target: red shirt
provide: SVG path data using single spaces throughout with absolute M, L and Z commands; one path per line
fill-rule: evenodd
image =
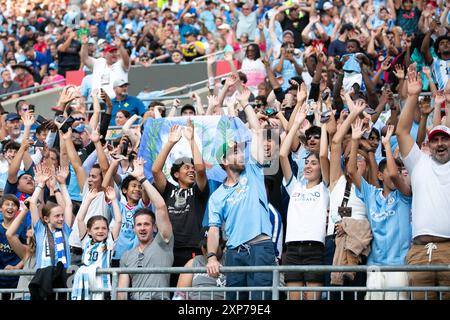
M 44 43 L 41 44 L 37 43 L 33 45 L 33 48 L 38 52 L 45 54 L 47 49 L 47 45 Z

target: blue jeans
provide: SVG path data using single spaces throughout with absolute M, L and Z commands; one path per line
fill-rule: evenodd
M 242 245 L 236 248 L 227 250 L 225 260 L 225 266 L 265 266 L 276 265 L 276 260 L 272 241 L 269 239 L 254 244 L 246 245 Z M 230 273 L 226 273 L 226 287 L 241 287 L 264 286 L 272 286 L 272 281 L 273 277 L 272 272 L 234 272 Z M 249 300 L 249 292 L 239 292 L 238 298 L 236 292 L 226 292 L 226 300 Z M 264 295 L 262 291 L 251 292 L 251 300 L 270 300 L 272 296 L 270 291 L 264 291 Z

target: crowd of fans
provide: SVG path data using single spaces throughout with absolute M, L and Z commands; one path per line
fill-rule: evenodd
M 75 5 L 66 1 L 19 1 L 1 1 L 0 27 L 1 93 L 13 93 L 0 99 L 16 99 L 16 112 L 2 111 L 0 126 L 1 153 L 0 172 L 1 206 L 0 269 L 37 269 L 36 276 L 0 277 L 0 288 L 30 288 L 30 293 L 1 296 L 5 299 L 43 298 L 47 271 L 64 278 L 64 270 L 73 265 L 80 267 L 71 282 L 73 299 L 99 299 L 104 297 L 87 289 L 111 287 L 109 276 L 94 274 L 97 267 L 206 267 L 207 273 L 185 274 L 120 274 L 118 287 L 211 287 L 272 286 L 272 273 L 221 273 L 220 266 L 297 265 L 419 265 L 450 264 L 450 2 L 417 0 L 251 1 L 218 0 L 182 1 L 85 1 Z M 240 119 L 251 131 L 251 148 L 240 141 L 227 141 L 216 150 L 217 162 L 227 175 L 222 185 L 213 187 L 208 178 L 208 167 L 194 137 L 193 121 L 171 127 L 169 137 L 153 161 L 151 182 L 144 173 L 144 159 L 136 157 L 146 120 L 179 117 L 226 116 Z M 132 65 L 148 66 L 159 63 L 186 64 L 205 55 L 209 77 L 207 105 L 197 93 L 192 96 L 193 104 L 181 105 L 177 99 L 168 108 L 157 99 L 173 90 L 153 91 L 146 89 L 136 97 L 128 95 L 128 74 Z M 417 272 L 325 273 L 313 272 L 285 272 L 283 283 L 287 286 L 364 286 L 381 291 L 344 295 L 345 299 L 409 299 L 406 292 L 382 292 L 385 288 L 415 286 L 450 286 L 449 272 Z M 80 87 L 65 86 L 54 109 L 56 119 L 46 119 L 15 91 L 45 83 L 46 89 L 64 85 L 65 72 L 83 70 L 86 74 Z M 164 292 L 119 293 L 120 299 L 271 299 L 270 292 L 187 293 L 181 290 L 172 295 Z M 192 158 L 178 158 L 170 168 L 164 168 L 175 145 L 183 140 L 189 144 Z M 316 291 L 303 292 L 289 291 L 288 299 L 341 299 L 341 295 L 322 295 Z M 214 81 L 213 68 L 218 61 L 227 61 L 232 71 L 223 81 Z M 437 298 L 436 292 L 413 292 L 412 299 Z M 439 297 L 449 299 L 447 291 Z

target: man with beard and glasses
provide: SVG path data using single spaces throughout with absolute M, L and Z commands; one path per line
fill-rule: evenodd
M 396 132 L 401 156 L 411 177 L 412 195 L 412 231 L 413 243 L 406 258 L 407 264 L 416 265 L 441 264 L 449 265 L 450 261 L 450 145 L 450 130 L 447 126 L 439 125 L 433 128 L 428 135 L 430 156 L 421 151 L 410 134 L 414 113 L 422 86 L 420 75 L 411 70 L 408 74 L 408 95 L 397 126 Z M 410 286 L 450 286 L 450 272 L 410 272 L 409 277 Z M 413 292 L 413 299 L 438 299 L 436 292 Z M 450 299 L 450 293 L 445 292 L 441 295 L 445 299 Z
M 211 195 L 208 208 L 209 215 L 208 254 L 207 272 L 210 276 L 215 277 L 219 276 L 220 263 L 217 257 L 221 227 L 224 231 L 227 239 L 227 252 L 225 260 L 225 266 L 246 266 L 275 265 L 275 259 L 274 246 L 271 239 L 272 235 L 272 226 L 268 210 L 268 204 L 264 181 L 263 167 L 264 159 L 263 136 L 255 113 L 252 107 L 248 102 L 249 93 L 244 93 L 249 90 L 245 88 L 238 99 L 246 114 L 250 127 L 254 132 L 252 139 L 251 160 L 246 164 L 243 144 L 235 141 L 226 142 L 216 151 L 216 157 L 222 168 L 226 171 L 227 177 L 222 185 Z M 226 287 L 267 286 L 272 286 L 272 273 L 241 273 L 226 273 L 227 280 Z M 249 292 L 227 292 L 226 296 L 228 300 L 245 299 L 271 299 L 271 292 L 254 291 L 249 298 Z

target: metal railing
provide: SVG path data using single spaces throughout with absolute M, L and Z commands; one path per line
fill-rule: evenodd
M 40 85 L 27 88 L 3 94 L 0 95 L 0 100 L 6 97 L 7 97 L 11 96 L 15 94 L 19 94 L 23 93 L 40 89 L 48 86 L 52 86 L 66 81 L 66 79 L 62 79 L 57 81 Z
M 227 51 L 225 49 L 223 50 L 217 51 L 212 53 L 195 58 L 191 61 L 198 61 L 203 60 L 209 58 L 207 57 L 216 56 L 222 54 L 223 54 Z M 246 43 L 248 44 L 240 45 L 240 50 L 244 49 L 252 43 Z
M 111 289 L 96 289 L 91 291 L 95 293 L 109 293 L 112 300 L 117 300 L 119 293 L 153 292 L 157 293 L 180 292 L 195 293 L 204 292 L 215 293 L 236 292 L 239 299 L 239 292 L 248 292 L 250 296 L 256 291 L 262 291 L 266 296 L 270 294 L 271 300 L 280 300 L 280 293 L 288 293 L 294 291 L 303 292 L 319 292 L 324 300 L 330 300 L 331 293 L 340 293 L 341 301 L 345 293 L 353 292 L 356 299 L 357 293 L 372 292 L 393 292 L 397 293 L 404 292 L 409 293 L 409 299 L 412 299 L 412 294 L 416 292 L 425 292 L 424 298 L 428 300 L 428 292 L 438 292 L 441 300 L 444 293 L 450 294 L 450 286 L 414 286 L 379 288 L 369 288 L 365 286 L 352 287 L 348 286 L 325 286 L 309 287 L 305 286 L 287 287 L 280 283 L 281 274 L 287 272 L 314 272 L 318 273 L 343 272 L 450 272 L 450 265 L 416 265 L 394 266 L 326 266 L 322 265 L 316 266 L 265 266 L 243 267 L 220 267 L 221 273 L 241 272 L 272 272 L 272 286 L 244 287 L 191 287 L 187 288 L 165 287 L 146 287 L 118 288 L 119 274 L 156 274 L 189 273 L 206 273 L 206 268 L 202 267 L 191 268 L 181 267 L 139 268 L 114 268 L 98 269 L 96 274 L 111 274 Z M 32 275 L 36 272 L 31 270 L 0 270 L 0 276 L 9 276 Z M 28 289 L 0 289 L 0 300 L 5 293 L 27 293 Z M 72 288 L 54 289 L 56 294 L 70 294 Z

